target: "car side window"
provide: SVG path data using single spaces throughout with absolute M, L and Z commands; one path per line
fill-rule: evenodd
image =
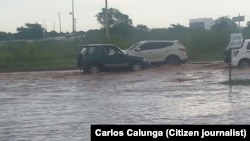
M 87 53 L 88 55 L 92 55 L 92 54 L 96 53 L 97 50 L 96 47 L 89 47 Z
M 110 56 L 117 54 L 117 52 L 114 48 L 106 47 L 104 51 L 105 53 L 105 55 Z
M 248 43 L 247 48 L 247 50 L 250 50 L 250 43 Z
M 146 43 L 140 46 L 141 50 L 148 50 L 155 49 L 155 43 Z
M 173 45 L 173 43 L 171 42 L 153 42 L 151 43 L 146 43 L 141 46 L 140 45 L 141 50 L 146 50 L 159 49 L 167 47 Z

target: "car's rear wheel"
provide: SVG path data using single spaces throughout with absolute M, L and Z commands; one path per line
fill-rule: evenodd
M 241 68 L 246 67 L 250 67 L 250 61 L 248 59 L 244 59 L 239 62 L 239 67 L 243 67 Z
M 99 73 L 100 71 L 100 67 L 98 65 L 92 64 L 94 65 L 89 65 L 88 70 L 89 75 L 90 74 Z
M 131 66 L 131 71 L 135 72 L 140 71 L 144 68 L 142 67 L 141 63 L 137 62 L 135 64 L 134 62 Z
M 169 56 L 165 61 L 166 64 L 175 65 L 179 65 L 181 63 L 179 58 L 176 56 Z

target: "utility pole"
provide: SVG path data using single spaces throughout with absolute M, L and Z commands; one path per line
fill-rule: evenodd
M 242 19 L 241 20 L 240 12 L 239 15 L 239 34 L 241 31 L 240 23 Z
M 72 15 L 72 33 L 76 32 L 75 31 L 75 24 L 74 11 L 74 0 L 72 0 L 72 12 L 69 13 Z
M 60 12 L 58 13 L 59 15 L 59 24 L 60 34 L 61 32 L 61 21 Z
M 45 24 L 45 19 L 43 19 L 43 29 L 44 27 L 43 32 L 43 38 L 46 39 L 46 34 L 47 26 Z
M 108 39 L 109 33 L 109 29 L 108 16 L 108 4 L 107 0 L 105 0 L 105 16 L 106 30 L 106 39 Z

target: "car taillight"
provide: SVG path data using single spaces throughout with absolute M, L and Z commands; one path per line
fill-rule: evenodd
M 185 52 L 186 52 L 186 48 L 179 48 L 180 51 Z

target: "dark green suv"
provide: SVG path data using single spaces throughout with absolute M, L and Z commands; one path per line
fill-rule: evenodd
M 131 56 L 125 53 L 118 47 L 114 45 L 110 44 L 91 44 L 87 45 L 84 45 L 82 51 L 77 56 L 77 66 L 84 71 L 85 71 L 91 74 L 92 73 L 97 73 L 101 71 L 112 70 L 121 69 L 125 70 L 138 71 L 146 68 L 150 66 L 150 62 L 149 62 L 144 58 L 137 56 Z

